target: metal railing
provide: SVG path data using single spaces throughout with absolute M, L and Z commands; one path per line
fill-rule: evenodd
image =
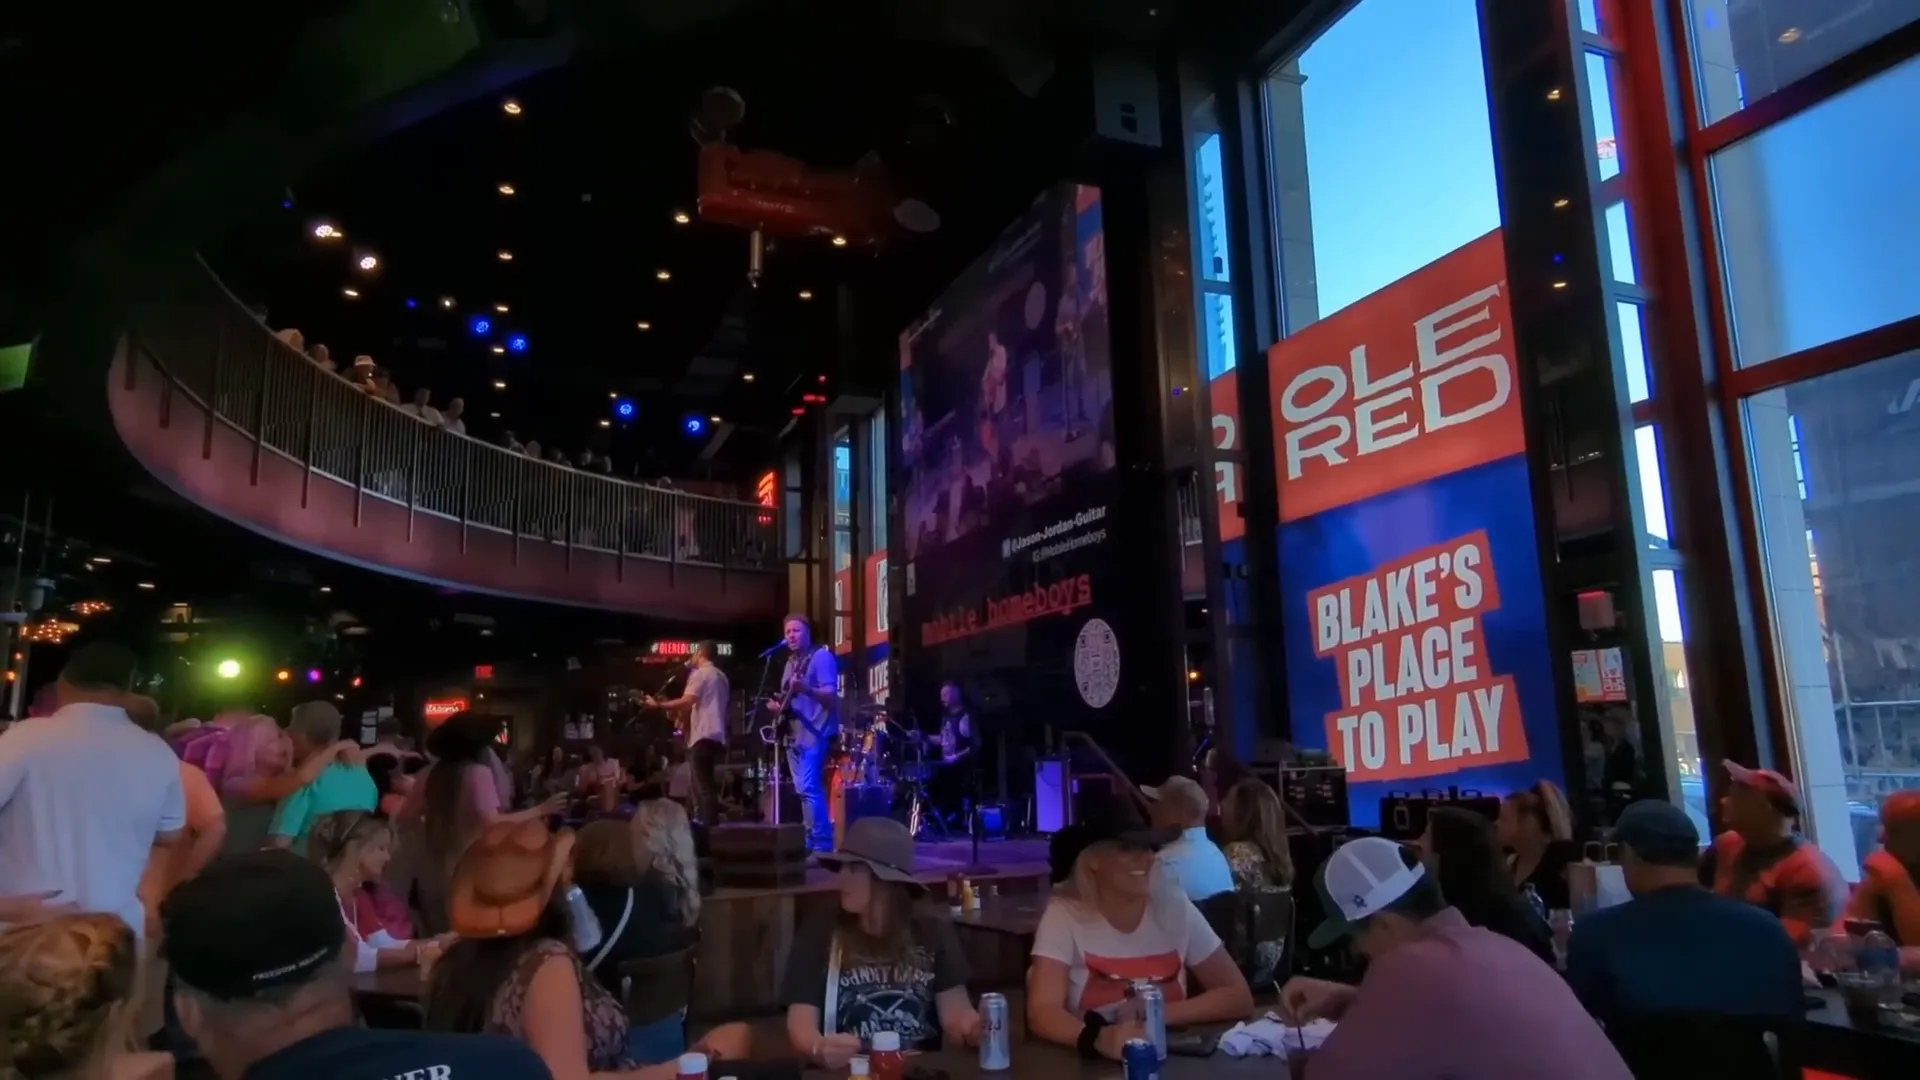
M 170 382 L 170 392 L 186 392 L 208 408 L 203 454 L 212 454 L 213 424 L 222 421 L 254 440 L 252 480 L 259 483 L 262 454 L 274 452 L 306 467 L 308 485 L 315 474 L 353 487 L 356 524 L 369 497 L 409 507 L 409 539 L 418 512 L 532 541 L 672 563 L 750 571 L 778 570 L 775 510 L 756 504 L 697 495 L 554 465 L 432 425 L 366 393 L 278 339 L 201 264 L 201 279 L 183 284 L 177 299 L 153 311 L 133 328 L 131 364 L 144 354 Z M 161 424 L 171 423 L 163 395 Z

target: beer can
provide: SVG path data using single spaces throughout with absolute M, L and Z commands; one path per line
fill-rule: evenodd
M 1122 1053 L 1123 1080 L 1159 1080 L 1161 1066 L 1158 1052 L 1152 1043 L 1144 1039 L 1131 1039 L 1124 1045 Z
M 1158 985 L 1150 983 L 1136 992 L 1140 1010 L 1140 1019 L 1146 1036 L 1153 1046 L 1159 1060 L 1163 1061 L 1168 1057 L 1165 1005 L 1163 992 Z
M 1009 1024 L 1009 1004 L 1005 994 L 988 993 L 981 996 L 979 1009 L 980 1021 L 979 1068 L 983 1071 L 1003 1071 L 1011 1068 L 1011 1050 Z

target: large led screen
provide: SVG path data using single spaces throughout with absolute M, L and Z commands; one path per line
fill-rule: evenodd
M 904 628 L 920 651 L 914 668 L 934 678 L 963 678 L 1024 707 L 1105 708 L 1117 693 L 1122 659 L 1108 576 L 1115 539 L 1111 363 L 1100 191 L 1093 187 L 1067 184 L 1047 191 L 900 337 L 901 530 L 892 547 L 905 562 Z

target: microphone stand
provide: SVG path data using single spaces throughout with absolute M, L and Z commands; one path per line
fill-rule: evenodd
M 773 760 L 770 779 L 767 772 L 763 770 L 762 781 L 766 787 L 771 805 L 771 823 L 777 826 L 782 823 L 782 797 L 780 787 L 782 780 L 782 763 L 784 756 L 784 736 L 779 730 L 780 718 L 775 717 L 771 726 L 775 732 L 775 739 L 768 744 L 772 749 Z M 753 699 L 763 711 L 769 698 L 765 692 L 771 672 L 771 661 L 778 648 L 762 653 L 763 667 Z
M 980 770 L 979 753 L 980 733 L 976 725 L 969 741 L 974 743 L 966 758 L 968 773 L 968 825 L 970 837 L 970 861 L 961 872 L 969 877 L 992 876 L 999 874 L 999 868 L 982 862 L 980 851 Z M 978 719 L 970 719 L 970 724 L 977 725 Z

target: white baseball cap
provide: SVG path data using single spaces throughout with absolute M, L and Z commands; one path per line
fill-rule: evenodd
M 1309 945 L 1323 949 L 1351 931 L 1357 923 L 1374 915 L 1405 895 L 1426 875 L 1424 864 L 1401 844 L 1379 837 L 1365 837 L 1346 842 L 1330 855 L 1315 878 L 1327 917 L 1310 935 Z

